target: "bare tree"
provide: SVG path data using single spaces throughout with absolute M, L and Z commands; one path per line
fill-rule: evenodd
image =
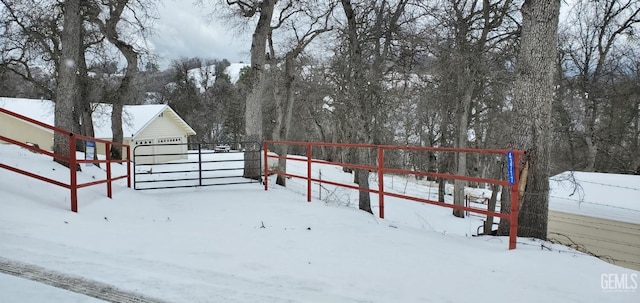
M 278 0 L 269 0 L 259 1 L 255 0 L 247 1 L 237 1 L 225 0 L 228 5 L 236 8 L 243 17 L 248 18 L 254 18 L 257 14 L 258 18 L 252 37 L 251 54 L 251 68 L 250 72 L 251 82 L 251 90 L 247 96 L 245 108 L 245 121 L 246 141 L 261 142 L 263 138 L 262 116 L 262 99 L 265 94 L 266 84 L 265 70 L 267 38 L 271 31 L 271 24 L 275 6 Z M 255 165 L 260 158 L 259 151 L 259 147 L 253 144 L 248 144 L 245 154 L 245 158 L 244 177 L 254 179 L 261 179 L 260 165 Z
M 3 71 L 10 72 L 33 84 L 41 93 L 44 98 L 55 100 L 55 81 L 51 81 L 52 75 L 58 74 L 61 52 L 61 40 L 63 16 L 61 3 L 32 1 L 19 1 L 0 0 L 2 6 L 1 11 L 2 29 L 0 33 L 0 67 Z
M 447 108 L 455 107 L 454 146 L 463 149 L 469 147 L 471 125 L 480 125 L 476 122 L 481 108 L 490 99 L 486 92 L 497 88 L 499 81 L 492 81 L 504 66 L 509 57 L 505 55 L 514 43 L 517 26 L 513 20 L 515 10 L 514 1 L 450 1 L 426 6 L 427 12 L 439 27 L 433 28 L 433 33 L 428 33 L 434 43 L 431 47 L 439 73 L 435 75 L 439 84 L 435 89 L 442 91 L 441 96 L 448 99 Z M 457 153 L 455 157 L 457 174 L 468 175 L 468 164 L 467 153 Z M 454 205 L 464 206 L 464 188 L 467 182 L 455 179 Z M 464 211 L 453 209 L 453 216 L 464 217 Z
M 577 84 L 580 94 L 573 98 L 573 102 L 579 102 L 580 112 L 573 112 L 578 115 L 575 119 L 581 121 L 582 135 L 587 148 L 584 170 L 589 171 L 595 171 L 598 150 L 602 148 L 603 138 L 598 135 L 600 126 L 601 116 L 610 98 L 607 94 L 605 87 L 607 79 L 616 67 L 616 63 L 610 61 L 611 59 L 616 60 L 614 53 L 621 53 L 626 46 L 622 45 L 621 40 L 626 40 L 624 36 L 632 36 L 640 23 L 640 0 L 610 0 L 596 1 L 578 0 L 571 11 L 566 28 L 567 33 L 563 51 L 568 55 L 567 74 L 577 74 Z
M 277 26 L 287 21 L 295 39 L 292 41 L 294 46 L 288 50 L 284 56 L 284 69 L 281 74 L 283 80 L 278 84 L 280 93 L 276 93 L 275 104 L 276 116 L 275 123 L 272 134 L 272 139 L 276 141 L 285 140 L 289 140 L 289 133 L 295 100 L 294 95 L 294 82 L 300 71 L 296 71 L 295 67 L 298 57 L 313 40 L 323 33 L 330 31 L 329 18 L 333 10 L 333 5 L 329 3 L 328 7 L 319 9 L 314 6 L 306 6 L 303 2 L 299 8 L 294 8 L 294 13 L 291 14 L 284 11 L 279 14 L 280 18 Z M 276 145 L 276 152 L 281 155 L 286 155 L 288 151 L 287 145 Z M 278 164 L 278 171 L 286 172 L 286 159 L 280 158 Z M 269 36 L 270 53 L 274 59 L 276 53 L 274 47 L 272 36 Z M 276 183 L 286 187 L 286 179 L 284 175 L 278 175 Z M 308 23 L 300 28 L 299 23 L 303 24 Z M 272 26 L 272 30 L 276 28 Z
M 82 44 L 82 20 L 80 0 L 69 0 L 64 3 L 64 25 L 60 39 L 61 53 L 60 66 L 58 72 L 58 84 L 56 92 L 56 103 L 54 117 L 54 124 L 60 128 L 70 130 L 74 129 L 73 112 L 73 106 L 79 102 L 75 99 L 80 95 L 80 88 L 78 76 L 78 64 L 81 57 L 80 53 Z M 54 132 L 54 153 L 59 155 L 70 156 L 70 152 L 76 152 L 69 150 L 69 135 L 65 133 Z
M 122 116 L 123 104 L 132 104 L 136 98 L 135 82 L 139 69 L 138 65 L 139 51 L 135 49 L 134 45 L 126 40 L 120 29 L 123 23 L 130 24 L 135 24 L 139 33 L 144 33 L 146 28 L 143 22 L 148 16 L 148 6 L 153 2 L 147 2 L 143 3 L 137 0 L 110 0 L 99 3 L 104 7 L 96 6 L 91 15 L 90 21 L 97 25 L 104 36 L 111 44 L 115 46 L 124 57 L 127 63 L 124 74 L 112 101 L 112 113 L 111 117 L 112 133 L 112 140 L 119 143 L 123 143 Z M 122 159 L 122 148 L 119 146 L 112 146 L 110 151 L 113 159 Z M 127 9 L 131 10 L 135 21 L 129 21 L 125 19 L 125 12 Z M 100 18 L 102 10 L 106 13 L 106 17 Z M 137 8 L 134 4 L 138 4 Z
M 551 136 L 551 112 L 554 95 L 557 48 L 557 32 L 560 1 L 526 0 L 521 9 L 523 18 L 521 38 L 516 70 L 516 81 L 514 90 L 513 107 L 515 114 L 513 141 L 513 147 L 524 150 L 526 154 L 525 159 L 528 170 L 528 176 L 519 214 L 519 236 L 530 237 L 545 239 L 547 235 L 549 181 L 549 168 Z M 502 205 L 504 209 L 509 205 Z
M 349 118 L 344 119 L 343 126 L 346 140 L 367 144 L 380 143 L 380 136 L 385 125 L 388 105 L 383 95 L 383 87 L 384 75 L 388 74 L 393 66 L 395 51 L 395 44 L 401 32 L 402 26 L 414 19 L 405 11 L 411 0 L 403 0 L 392 2 L 382 1 L 361 5 L 348 0 L 342 0 L 341 2 L 346 21 L 343 31 L 346 42 L 347 56 L 341 71 L 342 79 L 341 85 L 344 90 L 343 104 L 347 104 L 349 110 L 343 109 Z M 372 213 L 370 202 L 369 185 L 369 174 L 367 170 L 358 169 L 355 174 L 357 183 L 361 189 L 359 193 L 359 209 Z M 360 147 L 353 155 L 359 164 L 369 164 L 370 160 L 369 150 Z

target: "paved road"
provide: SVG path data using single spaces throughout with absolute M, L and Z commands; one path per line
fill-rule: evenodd
M 100 282 L 56 272 L 37 266 L 10 260 L 0 257 L 0 273 L 7 274 L 26 279 L 46 284 L 73 292 L 85 295 L 109 302 L 126 303 L 165 303 L 165 301 L 144 296 L 140 294 L 119 289 L 113 286 Z
M 617 221 L 550 210 L 549 213 L 548 237 L 568 245 L 576 245 L 608 262 L 631 269 L 640 270 L 640 225 Z

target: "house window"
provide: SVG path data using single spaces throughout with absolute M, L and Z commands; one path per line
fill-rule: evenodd
M 177 143 L 181 143 L 182 141 L 180 137 L 170 137 L 168 138 L 160 138 L 158 139 L 158 143 L 163 144 Z

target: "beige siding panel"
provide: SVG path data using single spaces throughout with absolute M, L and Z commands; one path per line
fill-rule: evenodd
M 170 118 L 166 116 L 160 116 L 155 119 L 145 128 L 140 133 L 136 135 L 136 138 L 151 138 L 164 137 L 181 136 L 185 136 L 184 131 Z
M 96 142 L 96 154 L 101 155 L 106 155 L 105 151 L 106 145 L 102 143 L 98 142 Z M 102 138 L 100 139 L 107 140 L 111 140 L 111 138 Z
M 186 159 L 187 145 L 159 145 L 155 147 L 155 151 L 157 155 L 155 159 L 156 163 L 160 163 L 165 162 L 182 159 Z M 173 137 L 166 136 L 162 137 L 156 138 L 156 144 L 177 144 L 186 143 L 186 139 L 182 136 L 175 136 Z
M 53 144 L 53 133 L 27 122 L 19 120 L 5 114 L 0 114 L 0 135 L 25 143 L 28 142 L 36 144 L 42 149 L 51 151 Z
M 183 129 L 177 125 L 175 121 L 167 115 L 162 115 L 153 120 L 143 131 L 136 135 L 134 144 L 142 139 L 148 140 L 153 138 L 153 144 L 187 143 L 187 139 Z M 184 155 L 164 155 L 160 156 L 139 158 L 135 162 L 144 164 L 151 163 L 158 163 L 182 159 L 186 159 L 187 145 L 182 145 L 178 146 L 172 145 L 167 145 L 163 146 L 145 147 L 136 149 L 136 154 L 146 154 L 150 153 L 161 154 L 186 154 Z
M 155 138 L 141 138 L 135 140 L 131 146 L 132 148 L 132 154 L 135 153 L 135 157 L 132 156 L 132 160 L 137 164 L 144 164 L 157 163 L 154 156 L 155 152 L 155 146 L 144 146 L 136 147 L 140 145 L 155 144 Z
M 100 142 L 96 142 L 96 153 L 100 155 L 106 155 L 105 151 L 106 145 L 106 144 Z M 123 144 L 126 144 L 131 146 L 131 150 L 134 147 L 130 145 L 132 144 L 131 143 L 130 139 L 126 138 L 123 140 Z M 111 141 L 111 138 L 97 138 L 99 139 Z M 127 151 L 123 150 L 123 154 L 124 153 Z
M 565 244 L 570 244 L 574 243 L 582 246 L 588 251 L 598 256 L 604 256 L 603 260 L 608 260 L 607 256 L 611 258 L 611 263 L 636 270 L 640 270 L 640 224 L 635 224 L 554 211 L 549 211 L 548 239 L 553 239 Z

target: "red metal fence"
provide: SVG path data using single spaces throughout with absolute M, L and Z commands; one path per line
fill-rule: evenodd
M 131 187 L 130 149 L 129 145 L 109 141 L 76 134 L 60 128 L 55 127 L 7 110 L 0 107 L 0 113 L 2 113 L 56 132 L 62 133 L 69 136 L 69 157 L 56 154 L 52 152 L 0 135 L 0 141 L 4 141 L 9 143 L 14 144 L 35 152 L 50 156 L 61 161 L 69 164 L 70 178 L 69 184 L 48 178 L 43 176 L 1 163 L 0 167 L 24 175 L 52 184 L 69 189 L 71 198 L 71 209 L 74 213 L 78 211 L 77 198 L 77 190 L 84 187 L 106 183 L 107 185 L 107 196 L 112 199 L 112 182 L 116 180 L 127 178 L 127 186 Z M 77 170 L 74 168 L 81 163 L 106 163 L 106 179 L 83 183 L 77 183 Z M 89 160 L 76 158 L 76 140 L 91 141 L 105 145 L 106 160 Z M 115 160 L 110 158 L 110 152 L 111 146 L 120 146 L 126 149 L 126 159 L 122 160 Z M 111 170 L 111 163 L 126 163 L 127 167 L 127 171 L 126 175 L 113 177 Z
M 287 177 L 305 179 L 307 183 L 307 201 L 311 203 L 311 196 L 312 182 L 328 184 L 358 190 L 364 190 L 378 195 L 379 203 L 379 217 L 384 219 L 384 200 L 386 196 L 398 198 L 481 214 L 509 220 L 509 249 L 516 249 L 519 203 L 518 205 L 519 161 L 524 152 L 519 150 L 505 150 L 444 148 L 430 147 L 404 146 L 357 144 L 348 144 L 313 142 L 271 141 L 264 141 L 263 151 L 264 171 L 265 177 L 272 173 L 283 175 Z M 501 185 L 510 187 L 510 213 L 495 212 L 466 206 L 455 205 L 417 197 L 385 191 L 384 184 L 384 174 L 398 174 L 431 177 Z M 436 152 L 471 153 L 502 155 L 506 156 L 511 166 L 508 180 L 501 180 L 451 174 L 409 170 L 385 167 L 385 152 L 393 150 Z M 352 184 L 340 183 L 313 177 L 311 173 L 313 163 L 320 164 L 327 164 L 354 169 L 362 169 L 377 172 L 378 184 L 378 189 L 364 189 Z M 313 147 L 360 148 L 377 149 L 377 165 L 367 165 L 317 160 L 312 158 Z M 292 161 L 302 161 L 307 163 L 307 172 L 306 176 L 277 171 L 269 168 L 268 163 L 268 158 L 285 159 Z M 285 156 L 274 156 L 267 153 L 270 145 L 283 145 L 305 147 L 307 159 Z M 268 178 L 265 178 L 264 187 L 268 191 Z

